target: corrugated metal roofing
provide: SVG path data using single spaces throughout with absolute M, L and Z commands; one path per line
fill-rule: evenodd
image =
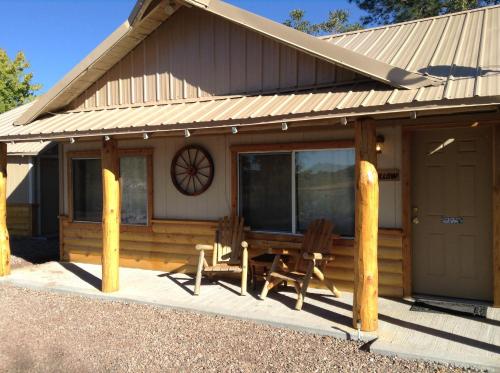
M 500 6 L 493 6 L 437 17 L 325 37 L 323 39 L 334 44 L 400 68 L 443 78 L 447 82 L 441 87 L 424 87 L 407 93 L 395 90 L 389 101 L 400 100 L 402 94 L 412 101 L 426 101 L 448 99 L 459 99 L 477 97 L 500 96 Z
M 51 143 L 46 141 L 41 142 L 18 142 L 14 144 L 10 143 L 7 145 L 7 149 L 8 155 L 37 155 L 47 147 Z M 13 127 L 12 125 L 13 121 L 29 108 L 33 105 L 33 102 L 23 105 L 4 113 L 0 114 L 0 132 L 7 132 Z
M 368 83 L 364 82 L 336 87 L 320 91 L 309 91 L 253 96 L 214 97 L 189 101 L 167 102 L 151 106 L 119 107 L 100 110 L 70 111 L 41 118 L 27 126 L 6 127 L 0 125 L 0 139 L 9 140 L 62 138 L 106 134 L 166 130 L 188 127 L 214 127 L 248 122 L 262 123 L 299 117 L 308 118 L 323 116 L 342 116 L 346 113 L 378 115 L 393 111 L 419 110 L 424 108 L 463 107 L 487 104 L 500 105 L 500 5 L 449 15 L 327 37 L 324 43 L 334 43 L 379 60 L 399 67 L 442 77 L 447 84 L 415 89 L 395 89 L 385 84 L 377 82 Z M 13 118 L 21 112 L 14 111 L 7 115 Z
M 47 141 L 43 141 L 41 142 L 18 142 L 13 144 L 9 143 L 7 146 L 7 152 L 9 156 L 36 156 L 48 147 L 52 143 Z

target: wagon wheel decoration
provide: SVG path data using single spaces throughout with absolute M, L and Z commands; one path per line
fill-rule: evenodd
M 175 155 L 172 161 L 171 168 L 171 177 L 176 189 L 184 195 L 193 196 L 199 195 L 207 190 L 213 181 L 214 169 L 213 161 L 209 153 L 203 148 L 197 145 L 189 145 L 180 149 Z

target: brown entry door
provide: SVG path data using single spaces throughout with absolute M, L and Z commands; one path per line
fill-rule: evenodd
M 412 153 L 413 180 L 412 187 L 413 251 L 413 293 L 490 301 L 492 297 L 492 152 L 491 128 L 476 128 L 416 131 L 413 136 Z

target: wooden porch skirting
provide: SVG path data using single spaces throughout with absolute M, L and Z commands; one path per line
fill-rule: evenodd
M 199 253 L 195 249 L 195 244 L 213 244 L 217 222 L 205 221 L 154 220 L 149 227 L 134 226 L 122 226 L 120 241 L 120 266 L 156 270 L 168 272 L 195 273 Z M 89 223 L 71 222 L 63 216 L 60 223 L 61 259 L 65 261 L 100 264 L 101 260 L 102 238 L 102 227 L 100 223 Z M 379 294 L 383 296 L 403 297 L 402 231 L 398 229 L 380 229 L 379 236 L 378 263 L 379 267 Z M 353 291 L 354 264 L 353 247 L 354 241 L 347 239 L 334 240 L 333 249 L 336 259 L 327 266 L 325 276 L 335 281 L 336 285 L 340 290 Z M 247 232 L 245 237 L 249 244 L 249 257 L 263 253 L 266 247 L 295 247 L 300 248 L 302 236 L 251 232 Z
M 37 205 L 31 204 L 7 204 L 7 225 L 10 236 L 17 236 L 21 237 L 30 236 L 34 235 L 35 231 L 36 223 L 36 213 Z

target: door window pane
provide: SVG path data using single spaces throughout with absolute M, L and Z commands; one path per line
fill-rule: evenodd
M 252 230 L 262 230 L 288 232 L 292 232 L 292 209 L 291 205 L 292 187 L 291 153 L 265 153 L 263 154 L 240 154 L 239 159 L 239 212 L 245 219 L 245 224 L 250 226 Z
M 102 185 L 101 162 L 99 159 L 72 159 L 73 187 L 73 218 L 77 221 L 88 221 L 97 222 L 102 220 Z
M 353 149 L 338 149 L 334 150 L 314 151 L 302 151 L 296 153 L 296 199 L 297 221 L 297 231 L 304 232 L 312 220 L 322 218 L 329 219 L 335 224 L 334 231 L 343 236 L 354 237 L 354 201 L 355 197 L 354 172 L 355 155 Z
M 121 217 L 121 221 L 123 224 L 146 225 L 148 222 L 148 196 L 147 173 L 147 158 L 140 156 L 120 157 L 121 196 L 122 194 Z

